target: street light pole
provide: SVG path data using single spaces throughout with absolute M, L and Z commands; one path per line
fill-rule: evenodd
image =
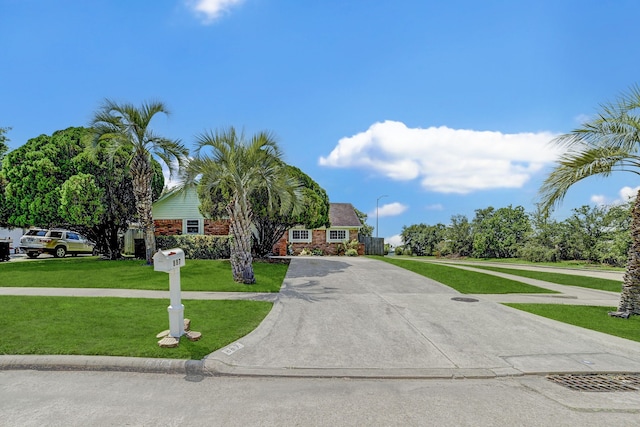
M 378 203 L 380 199 L 384 197 L 389 197 L 386 195 L 381 195 L 383 196 L 379 196 L 376 201 L 376 237 L 378 237 L 378 216 L 379 218 L 378 211 Z

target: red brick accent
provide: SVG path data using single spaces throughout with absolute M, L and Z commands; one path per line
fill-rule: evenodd
M 341 243 L 330 243 L 326 242 L 326 230 L 318 229 L 320 230 L 312 230 L 312 242 L 308 243 L 291 243 L 290 245 L 293 250 L 293 255 L 299 255 L 303 249 L 313 250 L 316 249 L 321 249 L 324 255 L 338 255 L 338 245 Z M 278 255 L 282 256 L 287 255 L 288 237 L 288 232 L 286 232 L 278 242 L 274 246 L 273 251 L 274 255 Z M 349 241 L 353 240 L 357 240 L 358 235 L 357 230 L 349 230 Z M 358 246 L 358 255 L 364 255 L 364 244 L 360 243 Z
M 216 221 L 208 219 L 204 219 L 204 234 L 207 235 L 225 236 L 229 235 L 229 231 L 230 227 L 229 220 L 220 220 Z
M 154 220 L 155 232 L 155 236 L 174 235 L 178 235 L 182 234 L 183 227 L 181 219 L 171 220 L 162 219 L 160 220 Z
M 287 249 L 288 231 L 283 234 L 283 235 L 274 246 L 272 250 L 273 254 L 276 256 L 286 256 L 287 254 Z

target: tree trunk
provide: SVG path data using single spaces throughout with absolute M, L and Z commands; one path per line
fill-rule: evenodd
M 251 242 L 251 210 L 249 206 L 243 206 L 237 201 L 233 201 L 227 208 L 230 219 L 230 232 L 231 236 L 230 247 L 230 259 L 234 281 L 246 284 L 255 284 L 255 279 L 252 265 Z
M 138 216 L 144 235 L 145 245 L 146 249 L 145 256 L 147 264 L 152 264 L 152 258 L 156 250 L 155 229 L 152 216 L 152 193 L 151 180 L 153 172 L 148 154 L 142 153 L 137 153 L 133 158 L 131 164 L 131 170 L 133 190 L 136 201 L 136 209 Z
M 632 240 L 629 252 L 629 257 L 623 283 L 619 307 L 619 311 L 640 315 L 640 190 L 635 200 L 632 212 L 632 220 L 630 229 Z

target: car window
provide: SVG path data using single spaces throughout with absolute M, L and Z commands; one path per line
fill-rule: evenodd
M 45 236 L 47 232 L 46 230 L 40 230 L 35 234 L 38 236 Z
M 67 234 L 67 239 L 75 240 L 79 240 L 79 236 L 75 233 L 69 232 Z
M 62 236 L 62 232 L 60 231 L 52 231 L 49 233 L 49 237 L 54 238 L 61 238 Z

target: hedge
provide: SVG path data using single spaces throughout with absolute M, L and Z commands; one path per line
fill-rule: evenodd
M 230 255 L 229 236 L 195 235 L 172 235 L 170 236 L 156 236 L 157 248 L 164 250 L 177 247 L 183 250 L 187 259 L 228 259 Z

